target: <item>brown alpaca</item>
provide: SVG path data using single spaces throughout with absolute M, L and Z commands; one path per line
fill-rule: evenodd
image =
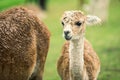
M 61 78 L 61 80 L 96 80 L 100 70 L 100 63 L 99 59 L 97 55 L 93 49 L 90 43 L 84 38 L 85 30 L 85 23 L 90 24 L 90 23 L 95 24 L 100 22 L 100 19 L 98 17 L 94 16 L 86 16 L 80 11 L 67 11 L 63 14 L 62 18 L 63 32 L 64 32 L 63 35 L 67 41 L 65 43 L 62 50 L 62 53 L 58 61 L 57 67 L 58 71 L 58 72 Z
M 44 70 L 44 66 L 46 59 L 46 57 L 48 52 L 49 44 L 50 34 L 47 28 L 46 27 L 31 11 L 21 7 L 17 7 L 19 8 L 14 8 L 4 12 L 0 13 L 0 80 L 42 80 L 42 78 Z

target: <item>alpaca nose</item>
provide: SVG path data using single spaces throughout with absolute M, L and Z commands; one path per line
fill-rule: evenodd
M 64 31 L 64 34 L 67 36 L 70 32 L 71 31 Z
M 73 37 L 70 35 L 70 31 L 66 30 L 68 31 L 64 31 L 64 38 L 67 40 L 69 40 Z

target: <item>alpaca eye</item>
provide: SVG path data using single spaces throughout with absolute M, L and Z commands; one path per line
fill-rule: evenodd
M 78 21 L 78 22 L 75 23 L 75 25 L 80 26 L 82 23 Z
M 62 22 L 63 27 L 64 26 L 64 22 Z

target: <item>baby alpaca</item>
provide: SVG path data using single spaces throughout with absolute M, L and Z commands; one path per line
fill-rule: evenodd
M 87 16 L 82 13 L 84 12 L 78 11 L 66 11 L 63 15 L 62 17 L 63 33 L 64 38 L 67 40 L 64 45 L 62 51 L 62 53 L 58 61 L 57 68 L 59 76 L 60 74 L 61 80 L 97 80 L 97 77 L 100 71 L 100 62 L 98 57 L 96 53 L 93 49 L 90 43 L 86 40 L 84 36 L 85 34 L 86 24 L 96 24 L 100 22 L 101 21 L 98 17 L 94 16 L 87 15 Z

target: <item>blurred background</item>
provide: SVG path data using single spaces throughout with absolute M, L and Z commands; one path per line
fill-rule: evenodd
M 60 77 L 58 76 L 56 67 L 57 61 L 61 53 L 61 49 L 64 42 L 65 41 L 63 37 L 62 36 L 62 27 L 60 19 L 64 11 L 69 10 L 81 10 L 85 12 L 85 14 L 89 14 L 96 15 L 102 19 L 102 24 L 100 25 L 89 27 L 87 27 L 86 34 L 86 38 L 90 41 L 98 55 L 101 61 L 101 70 L 98 80 L 120 80 L 120 0 L 0 0 L 0 10 L 1 12 L 11 7 L 18 6 L 23 6 L 33 10 L 38 16 L 48 27 L 51 33 L 51 40 L 50 47 L 46 62 L 45 66 L 44 75 L 44 80 L 60 80 Z

